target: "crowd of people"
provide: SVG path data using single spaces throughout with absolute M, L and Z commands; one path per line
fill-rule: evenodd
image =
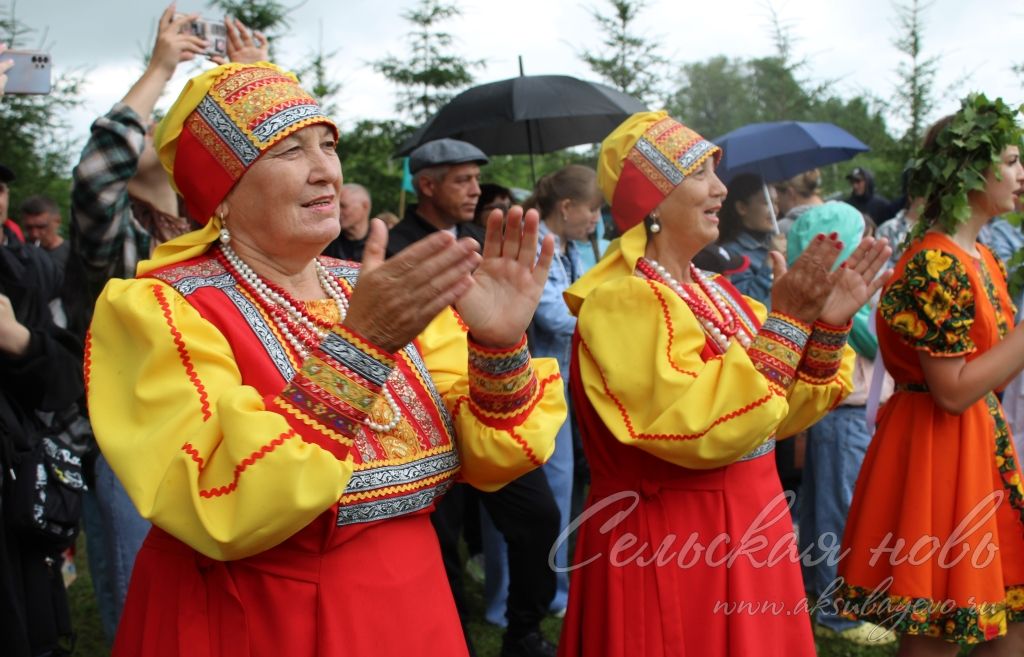
M 102 629 L 115 655 L 476 655 L 465 576 L 482 577 L 485 620 L 502 628 L 501 657 L 812 656 L 817 635 L 877 646 L 897 643 L 903 656 L 1024 654 L 1024 487 L 1015 443 L 1024 430 L 1024 343 L 1005 267 L 1024 240 L 1007 218 L 1024 195 L 1019 116 L 1001 101 L 974 94 L 930 129 L 894 203 L 877 194 L 870 170 L 851 168 L 849 197 L 825 199 L 817 169 L 777 182 L 751 173 L 719 178 L 720 148 L 661 110 L 630 115 L 602 142 L 595 167 L 572 164 L 539 178 L 527 198 L 487 177 L 488 154 L 464 140 L 440 139 L 420 145 L 408 157 L 416 199 L 401 216 L 375 210 L 369 189 L 343 177 L 337 126 L 292 74 L 267 61 L 267 38 L 227 18 L 228 57 L 191 79 L 159 121 L 153 110 L 178 66 L 205 47 L 171 7 L 164 13 L 147 69 L 114 107 L 95 121 L 74 172 L 67 222 L 56 199 L 30 194 L 13 214 L 7 206 L 18 167 L 0 165 L 0 368 L 0 622 L 6 655 L 72 655 L 75 640 L 62 571 L 82 527 Z M 551 615 L 564 618 L 557 642 L 541 626 Z

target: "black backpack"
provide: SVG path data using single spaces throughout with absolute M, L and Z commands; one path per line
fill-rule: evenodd
M 9 483 L 10 498 L 4 504 L 10 520 L 17 529 L 45 545 L 60 548 L 73 544 L 78 532 L 81 516 L 82 496 L 86 488 L 81 455 L 83 442 L 92 434 L 89 422 L 78 411 L 76 404 L 50 422 L 49 429 L 33 441 L 31 450 L 15 453 L 10 474 L 12 479 Z

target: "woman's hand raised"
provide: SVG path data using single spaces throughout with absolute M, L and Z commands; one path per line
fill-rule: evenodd
M 892 253 L 887 240 L 865 237 L 841 268 L 831 274 L 832 290 L 823 308 L 820 317 L 821 321 L 838 326 L 845 325 L 856 312 L 869 301 L 876 291 L 880 289 L 891 273 L 887 271 L 879 275 Z
M 810 325 L 818 319 L 831 291 L 830 270 L 841 252 L 842 244 L 834 235 L 827 237 L 819 234 L 806 248 L 787 271 L 784 257 L 777 251 L 770 252 L 773 267 L 774 281 L 771 292 L 771 308 Z
M 359 277 L 353 292 L 344 325 L 382 349 L 393 353 L 411 342 L 436 316 L 443 308 L 452 304 L 474 285 L 470 274 L 480 264 L 479 245 L 471 239 L 458 240 L 447 231 L 439 231 L 413 244 L 386 262 L 387 228 L 381 220 L 372 218 Z
M 787 272 L 782 254 L 771 252 L 776 279 L 772 289 L 772 308 L 809 324 L 819 319 L 827 323 L 839 326 L 845 325 L 859 308 L 865 305 L 886 280 L 887 275 L 876 277 L 891 253 L 887 241 L 866 237 L 841 267 L 832 272 L 832 267 L 842 251 L 842 243 L 833 235 L 819 235 L 812 241 Z
M 513 346 L 520 340 L 532 318 L 544 287 L 554 251 L 553 236 L 544 240 L 540 258 L 536 258 L 539 220 L 535 210 L 524 214 L 520 207 L 510 209 L 504 229 L 500 210 L 489 217 L 483 257 L 478 253 L 479 245 L 472 239 L 457 240 L 447 231 L 439 231 L 417 242 L 385 262 L 387 229 L 379 219 L 372 220 L 359 277 L 344 325 L 386 351 L 394 352 L 411 342 L 444 307 L 454 304 L 475 339 L 482 344 L 495 347 Z
M 456 303 L 456 308 L 476 341 L 487 346 L 502 348 L 514 346 L 522 337 L 534 314 L 547 280 L 547 276 L 554 254 L 554 238 L 551 234 L 544 238 L 539 258 L 537 252 L 539 217 L 535 209 L 524 213 L 521 207 L 515 206 L 510 209 L 504 223 L 500 209 L 493 211 L 488 219 L 482 262 L 473 275 L 473 284 Z

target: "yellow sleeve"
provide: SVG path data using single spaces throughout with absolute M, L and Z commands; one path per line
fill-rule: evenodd
M 277 401 L 242 383 L 232 350 L 222 334 L 171 287 L 154 279 L 110 280 L 97 302 L 88 345 L 86 369 L 90 415 L 99 445 L 142 516 L 207 556 L 221 560 L 238 559 L 270 548 L 297 532 L 338 500 L 352 473 L 344 435 L 323 436 L 279 412 L 267 409 Z
M 607 282 L 589 294 L 582 306 L 578 324 L 581 341 L 577 356 L 586 396 L 616 439 L 680 466 L 697 469 L 713 468 L 732 463 L 774 435 L 792 410 L 800 418 L 823 415 L 843 395 L 840 384 L 815 385 L 800 379 L 798 372 L 803 343 L 782 358 L 760 333 L 750 354 L 735 342 L 725 354 L 704 361 L 701 357 L 706 338 L 702 328 L 685 303 L 665 287 L 637 277 L 624 277 Z M 765 355 L 780 356 L 775 368 L 767 368 Z M 809 334 L 793 328 L 795 339 L 806 340 Z M 764 307 L 757 308 L 763 320 Z
M 546 462 L 553 452 L 555 436 L 568 415 L 563 386 L 556 360 L 547 358 L 531 359 L 524 339 L 515 348 L 508 350 L 491 350 L 474 343 L 454 311 L 446 308 L 416 340 L 436 387 L 453 417 L 457 445 L 462 466 L 461 475 L 466 482 L 481 490 L 493 491 Z

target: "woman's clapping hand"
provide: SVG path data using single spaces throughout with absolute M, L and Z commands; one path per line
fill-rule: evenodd
M 772 308 L 809 324 L 819 319 L 832 325 L 845 325 L 859 308 L 866 304 L 888 277 L 888 273 L 878 276 L 892 252 L 887 241 L 866 237 L 841 267 L 832 272 L 832 267 L 842 251 L 842 242 L 834 235 L 818 235 L 788 269 L 780 252 L 771 252 L 775 282 L 772 289 Z

